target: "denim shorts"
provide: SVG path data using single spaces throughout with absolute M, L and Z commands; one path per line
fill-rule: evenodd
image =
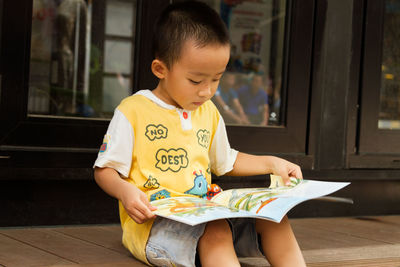
M 181 267 L 189 267 L 196 266 L 196 254 L 197 244 L 205 229 L 206 224 L 202 224 L 194 226 L 188 225 L 160 217 L 157 217 L 154 222 L 146 248 L 146 257 L 150 264 L 157 266 L 170 267 L 174 266 Z M 249 218 L 239 218 L 235 219 L 228 219 L 232 232 L 235 250 L 238 257 L 258 257 L 263 255 L 260 250 L 258 236 L 255 229 L 255 219 Z

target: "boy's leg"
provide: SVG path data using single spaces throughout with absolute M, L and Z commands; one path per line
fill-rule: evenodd
M 292 267 L 293 266 L 306 266 L 302 254 L 288 220 L 287 216 L 285 216 L 280 223 L 277 223 L 265 220 L 257 219 L 256 222 L 256 228 L 257 232 L 261 235 L 261 239 L 263 250 L 270 264 L 275 267 L 284 266 Z
M 167 219 L 161 217 L 157 217 L 154 222 L 151 231 L 146 247 L 146 256 L 149 263 L 156 266 L 161 266 L 194 267 L 195 265 L 196 250 L 199 239 L 204 234 L 205 224 L 203 224 L 192 226 Z
M 198 245 L 198 251 L 201 263 L 203 267 L 216 266 L 220 267 L 221 266 L 240 266 L 239 262 L 234 249 L 231 228 L 226 220 L 218 220 L 216 221 L 212 221 L 207 223 L 203 236 L 200 239 Z

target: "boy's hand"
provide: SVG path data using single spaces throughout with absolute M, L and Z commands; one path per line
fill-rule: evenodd
M 121 198 L 121 201 L 124 207 L 128 214 L 136 223 L 141 224 L 147 221 L 156 217 L 152 212 L 152 211 L 156 210 L 156 207 L 152 206 L 148 200 L 147 195 L 135 186 L 131 184 L 128 185 L 124 191 Z
M 281 176 L 285 185 L 290 185 L 290 176 L 298 179 L 303 179 L 302 175 L 301 168 L 297 165 L 281 158 L 273 156 L 267 156 L 253 155 L 241 152 L 240 151 L 237 155 L 233 168 L 227 175 L 236 176 L 248 176 L 255 175 L 272 174 L 276 175 Z
M 294 177 L 299 179 L 303 179 L 303 178 L 300 166 L 297 165 L 286 160 L 276 157 L 272 156 L 268 156 L 270 164 L 271 172 L 276 175 L 281 176 L 285 185 L 290 185 L 290 177 Z

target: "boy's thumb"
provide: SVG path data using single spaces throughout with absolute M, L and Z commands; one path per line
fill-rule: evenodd
M 156 207 L 150 204 L 152 203 L 148 202 L 147 203 L 147 207 L 152 211 L 153 211 L 157 210 L 157 207 Z
M 280 175 L 285 186 L 286 185 L 290 185 L 290 179 L 288 174 L 286 173 L 281 173 Z

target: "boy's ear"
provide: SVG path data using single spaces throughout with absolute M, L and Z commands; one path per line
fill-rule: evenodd
M 154 59 L 152 62 L 151 67 L 151 69 L 153 73 L 157 78 L 161 79 L 165 78 L 166 73 L 168 70 L 167 65 L 166 67 L 165 63 L 158 59 Z

